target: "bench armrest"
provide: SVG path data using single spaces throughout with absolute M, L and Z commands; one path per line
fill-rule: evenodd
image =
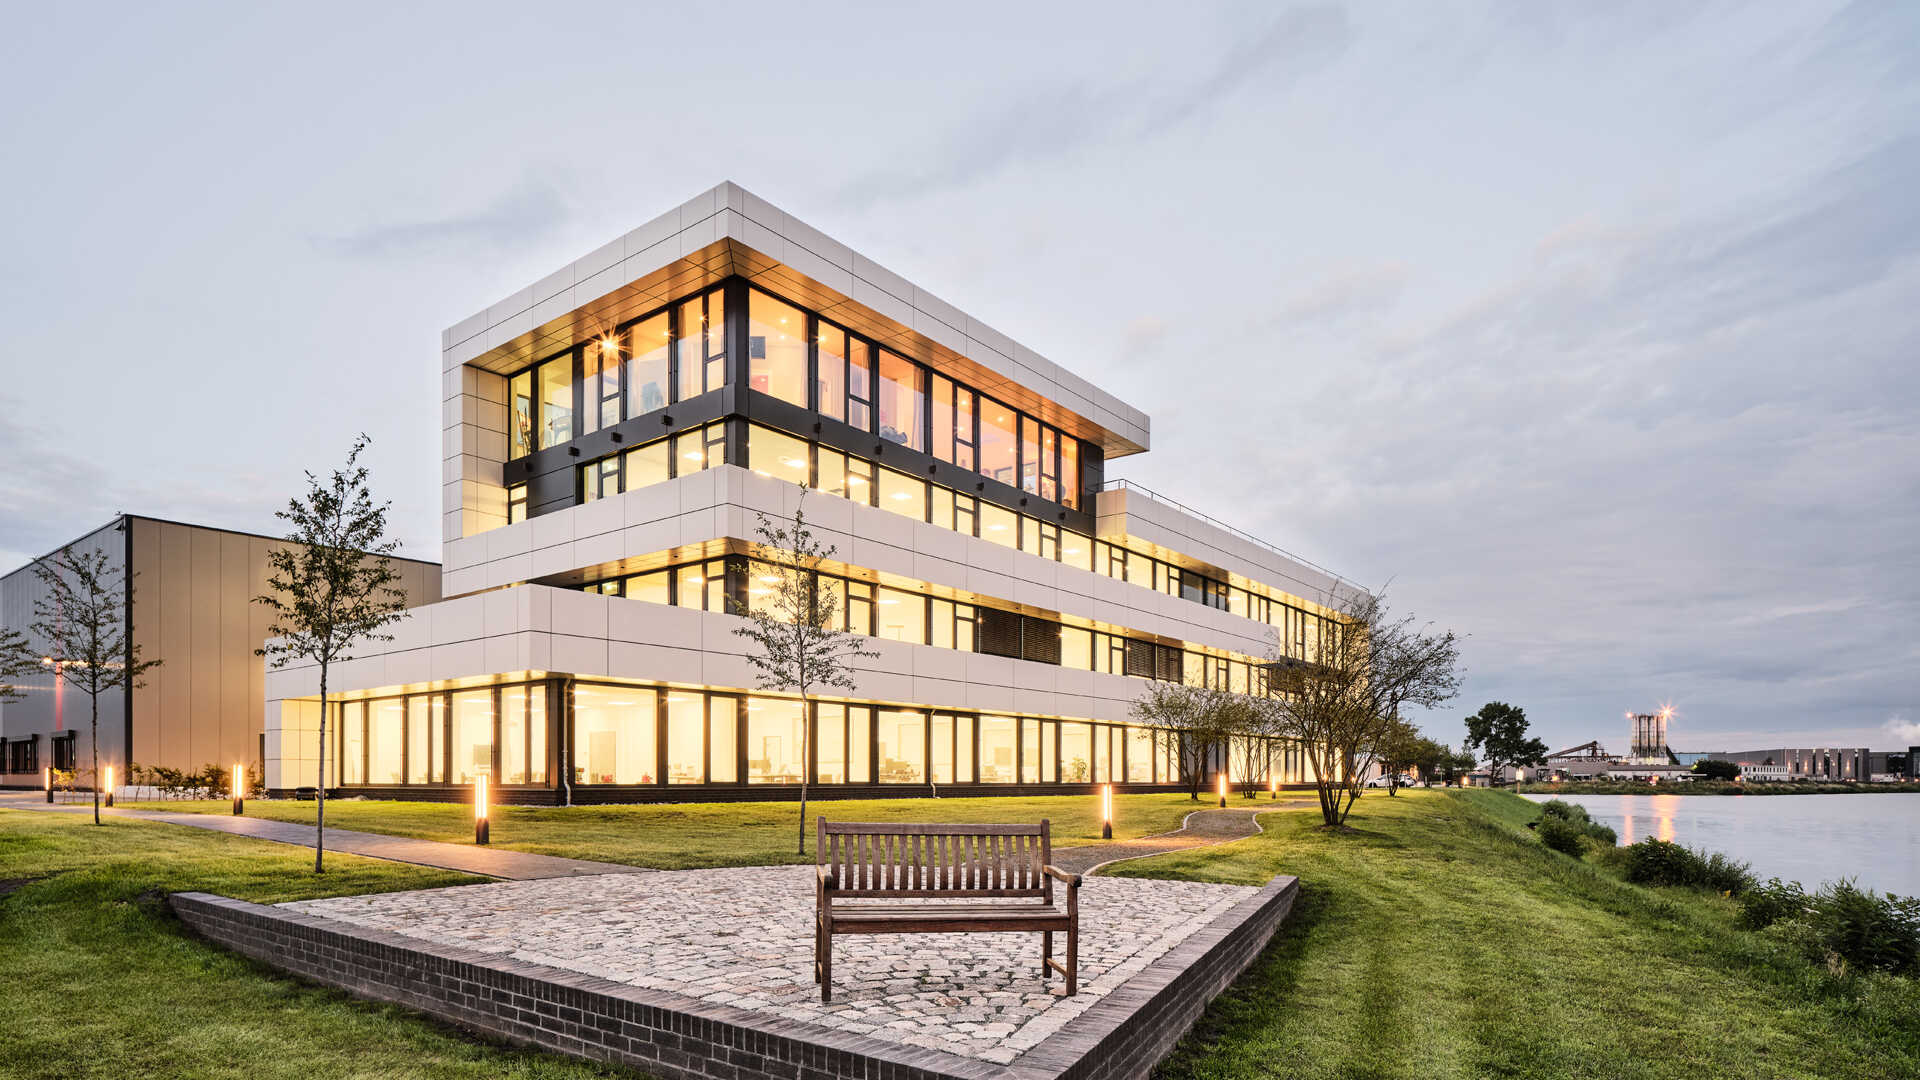
M 1071 889 L 1076 889 L 1081 886 L 1082 878 L 1080 874 L 1070 874 L 1052 865 L 1047 865 L 1042 868 L 1043 873 L 1061 882 Z
M 816 880 L 817 892 L 823 899 L 826 894 L 837 889 L 838 885 L 837 877 L 827 865 L 818 865 L 816 869 Z

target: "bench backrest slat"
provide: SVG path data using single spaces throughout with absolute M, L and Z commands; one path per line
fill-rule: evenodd
M 961 825 L 950 824 L 830 822 L 820 817 L 817 826 L 816 862 L 830 871 L 838 881 L 837 895 L 853 897 L 1039 897 L 1051 903 L 1051 880 L 1040 872 L 1050 854 L 1050 823 Z

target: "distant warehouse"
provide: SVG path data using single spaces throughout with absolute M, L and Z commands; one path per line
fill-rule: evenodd
M 132 696 L 109 693 L 100 698 L 100 759 L 103 764 L 135 763 L 193 770 L 208 763 L 264 762 L 264 661 L 254 654 L 266 637 L 271 612 L 251 600 L 267 591 L 268 553 L 285 542 L 262 536 L 125 514 L 58 550 L 105 550 L 120 569 L 133 569 L 133 596 L 126 617 L 143 660 L 162 660 Z M 43 766 L 67 769 L 88 761 L 89 702 L 50 667 L 18 683 L 24 699 L 0 706 L 0 787 L 38 787 Z M 29 633 L 43 586 L 31 562 L 0 578 L 0 625 Z M 440 569 L 437 563 L 395 558 L 399 586 L 411 607 L 440 599 Z

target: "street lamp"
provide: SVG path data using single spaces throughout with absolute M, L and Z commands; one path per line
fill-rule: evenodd
M 482 773 L 475 777 L 475 843 L 479 845 L 488 845 L 490 840 L 487 798 L 487 775 Z

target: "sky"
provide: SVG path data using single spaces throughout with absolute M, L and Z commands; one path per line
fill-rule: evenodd
M 1419 722 L 1447 742 L 1484 701 L 1516 703 L 1555 748 L 1594 739 L 1624 751 L 1627 712 L 1672 705 L 1678 750 L 1920 744 L 1920 4 L 1909 3 L 1511 3 L 904 5 L 12 5 L 0 46 L 0 135 L 12 165 L 0 172 L 0 568 L 13 568 L 124 511 L 275 534 L 274 511 L 365 431 L 375 480 L 408 555 L 437 559 L 439 331 L 724 179 L 737 182 L 1151 414 L 1154 450 L 1108 468 L 1387 594 L 1392 608 L 1463 636 L 1464 692 Z

